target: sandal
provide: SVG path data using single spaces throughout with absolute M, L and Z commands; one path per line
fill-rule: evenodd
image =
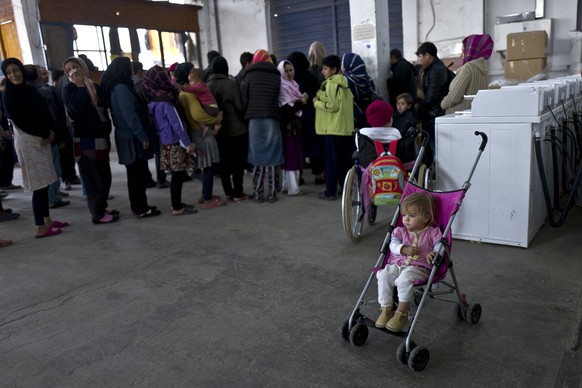
M 0 238 L 0 248 L 9 246 L 13 244 L 13 241 L 9 240 L 1 240 Z
M 243 194 L 242 196 L 238 197 L 233 197 L 232 201 L 233 200 L 235 202 L 242 202 L 248 200 L 252 198 L 252 196 L 247 194 Z
M 10 221 L 15 220 L 19 218 L 19 214 L 17 213 L 3 213 L 1 214 L 0 215 L 0 222 L 5 221 Z
M 119 221 L 120 218 L 118 214 L 116 215 L 105 213 L 104 216 L 99 219 L 96 219 L 91 222 L 96 225 L 100 224 L 104 224 L 113 223 Z
M 205 204 L 207 201 L 203 198 L 205 197 L 201 196 L 198 201 L 198 204 Z M 214 195 L 211 197 L 211 201 L 217 200 L 221 200 L 221 197 L 219 196 Z
M 54 229 L 49 227 L 44 233 L 35 235 L 35 238 L 41 238 L 53 236 L 57 235 L 63 232 L 61 231 L 63 230 L 56 228 L 58 229 Z
M 184 206 L 182 209 L 178 210 L 172 210 L 172 214 L 176 216 L 194 214 L 198 212 L 197 209 L 196 209 L 192 207 L 188 207 Z
M 161 214 L 161 211 L 158 210 L 153 207 L 150 207 L 147 212 L 139 214 L 136 214 L 136 217 L 139 219 L 157 216 Z
M 267 202 L 271 203 L 275 203 L 277 201 L 277 197 L 276 195 L 270 196 L 272 195 L 268 196 L 266 200 L 267 200 Z
M 65 222 L 64 222 L 53 220 L 53 221 L 49 226 L 49 228 L 61 228 L 69 226 L 69 223 Z
M 224 206 L 228 203 L 224 201 L 220 199 L 221 200 L 212 199 L 214 200 L 209 201 L 205 201 L 203 205 L 202 206 L 203 209 L 211 209 Z
M 307 194 L 309 192 L 300 189 L 300 191 L 299 189 L 296 193 L 290 194 L 287 195 L 289 196 L 302 196 Z

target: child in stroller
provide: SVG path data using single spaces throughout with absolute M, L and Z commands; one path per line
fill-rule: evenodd
M 409 305 L 413 298 L 413 287 L 415 282 L 428 280 L 432 265 L 432 261 L 439 251 L 442 234 L 439 228 L 433 226 L 435 218 L 435 203 L 433 198 L 428 192 L 419 192 L 408 195 L 401 203 L 400 210 L 404 227 L 396 227 L 392 234 L 390 244 L 390 257 L 385 268 L 377 272 L 378 290 L 378 301 L 381 307 L 381 312 L 375 323 L 376 328 L 385 328 L 393 332 L 401 332 L 408 322 L 408 311 Z M 398 293 L 398 306 L 394 312 L 394 298 L 393 291 L 395 285 Z

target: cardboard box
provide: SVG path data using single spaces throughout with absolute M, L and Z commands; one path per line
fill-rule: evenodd
M 546 58 L 547 34 L 545 30 L 538 31 L 534 31 L 515 33 L 511 33 L 507 35 L 507 45 L 506 60 L 511 61 L 529 59 Z
M 509 79 L 520 80 L 526 80 L 544 71 L 546 62 L 544 58 L 539 58 L 535 59 L 520 60 L 510 61 L 506 61 L 505 66 L 505 78 Z

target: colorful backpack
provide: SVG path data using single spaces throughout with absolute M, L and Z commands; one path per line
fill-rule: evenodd
M 399 203 L 407 180 L 407 173 L 401 161 L 390 152 L 382 152 L 378 158 L 368 166 L 368 171 L 370 182 L 370 197 L 373 204 L 377 206 L 386 205 L 393 205 Z

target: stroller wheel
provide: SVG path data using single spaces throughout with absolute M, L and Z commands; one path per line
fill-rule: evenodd
M 420 371 L 425 368 L 429 361 L 429 353 L 428 349 L 423 346 L 421 346 L 413 349 L 410 354 L 408 360 L 408 365 L 411 370 L 416 371 Z
M 397 360 L 403 364 L 406 365 L 408 364 L 408 358 L 409 358 L 406 352 L 406 341 L 402 341 L 404 342 L 401 342 L 397 349 L 396 354 Z M 416 344 L 414 341 L 410 341 L 410 346 L 412 350 L 416 348 Z
M 473 324 L 477 324 L 479 321 L 481 316 L 482 310 L 481 306 L 477 303 L 478 304 L 470 304 L 468 309 L 467 312 L 467 317 L 470 321 Z
M 350 333 L 349 338 L 350 342 L 355 346 L 360 346 L 364 345 L 367 339 L 368 335 L 368 327 L 362 324 L 357 323 L 352 329 Z

